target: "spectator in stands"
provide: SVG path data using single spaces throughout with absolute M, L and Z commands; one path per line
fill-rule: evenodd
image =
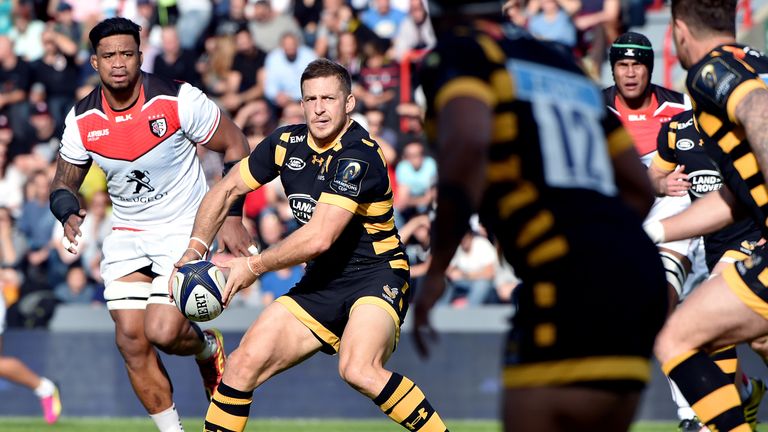
M 246 18 L 245 13 L 247 0 L 229 0 L 228 15 L 217 23 L 215 31 L 215 34 L 235 34 L 238 30 L 244 26 L 248 26 L 248 21 Z
M 33 130 L 33 134 L 30 157 L 38 159 L 32 162 L 38 169 L 42 169 L 53 161 L 58 150 L 60 142 L 59 136 L 56 132 L 55 126 L 55 122 L 48 109 L 48 104 L 43 101 L 32 104 L 29 122 Z
M 67 271 L 65 280 L 57 284 L 54 289 L 54 293 L 56 297 L 60 302 L 70 304 L 88 304 L 92 303 L 97 290 L 94 284 L 88 280 L 86 273 L 81 265 L 72 265 Z
M 27 62 L 31 62 L 40 58 L 44 53 L 42 41 L 42 34 L 45 29 L 45 24 L 41 21 L 36 19 L 33 15 L 32 4 L 24 2 L 18 2 L 13 12 L 14 25 L 8 36 L 14 41 L 14 50 L 16 54 Z
M 397 127 L 395 112 L 398 101 L 398 94 L 400 82 L 400 69 L 397 63 L 387 57 L 384 47 L 379 43 L 370 41 L 363 46 L 364 62 L 357 85 L 353 86 L 353 93 L 362 106 L 363 110 L 378 109 L 385 113 L 388 127 Z
M 301 100 L 300 78 L 303 71 L 310 62 L 316 58 L 314 51 L 301 43 L 297 34 L 290 32 L 283 34 L 279 47 L 267 55 L 265 65 L 265 96 L 274 106 L 285 107 L 289 102 Z
M 178 20 L 175 25 L 179 31 L 179 41 L 183 49 L 190 50 L 195 50 L 205 30 L 211 22 L 212 12 L 212 5 L 210 0 L 176 0 L 176 4 L 179 14 Z
M 464 235 L 446 271 L 446 275 L 448 282 L 446 300 L 456 307 L 471 306 L 476 306 L 484 304 L 493 287 L 496 265 L 498 260 L 496 249 L 486 237 L 473 230 Z
M 520 285 L 521 281 L 516 275 L 511 265 L 502 256 L 498 256 L 494 278 L 495 296 L 495 300 L 500 303 L 512 303 L 512 292 Z
M 345 67 L 349 72 L 353 82 L 357 82 L 359 79 L 363 61 L 360 53 L 357 39 L 353 33 L 348 32 L 344 32 L 339 35 L 338 52 L 337 62 Z
M 323 10 L 328 8 L 327 4 L 329 0 L 299 0 L 295 0 L 293 7 L 293 16 L 302 30 L 303 37 L 307 45 L 311 46 L 315 43 L 318 27 Z M 331 2 L 335 2 L 339 0 L 330 0 Z
M 24 186 L 24 201 L 17 227 L 19 231 L 27 240 L 29 248 L 25 258 L 25 267 L 28 285 L 24 288 L 27 292 L 39 290 L 50 289 L 48 265 L 51 251 L 51 236 L 56 221 L 49 209 L 50 178 L 44 171 L 37 171 L 30 176 Z
M 370 136 L 381 146 L 384 151 L 390 150 L 395 153 L 393 160 L 396 159 L 399 149 L 397 146 L 397 133 L 393 130 L 385 126 L 385 114 L 380 110 L 373 109 L 365 112 L 365 118 Z
M 29 113 L 29 106 L 27 99 L 31 84 L 31 70 L 29 64 L 15 54 L 13 41 L 8 37 L 0 35 L 0 112 L 7 114 L 9 122 L 14 125 L 26 124 Z M 23 127 L 15 131 L 16 142 L 9 148 L 11 158 L 21 152 L 17 147 L 19 142 L 23 142 L 27 132 Z
M 403 20 L 397 33 L 393 40 L 393 54 L 395 59 L 400 63 L 406 53 L 412 50 L 419 49 L 431 49 L 436 43 L 436 36 L 426 9 L 425 0 L 409 0 L 409 12 L 406 18 Z
M 373 6 L 362 13 L 360 17 L 362 22 L 377 34 L 381 38 L 389 41 L 393 39 L 397 33 L 400 25 L 407 15 L 399 10 L 392 8 L 390 4 L 390 0 L 373 0 Z
M 196 66 L 197 57 L 194 51 L 182 47 L 177 27 L 169 25 L 162 28 L 161 33 L 162 48 L 159 54 L 155 57 L 153 67 L 153 73 L 162 76 L 186 82 L 192 84 L 193 86 L 200 87 L 201 80 L 200 75 L 197 71 Z
M 40 59 L 31 63 L 31 68 L 33 72 L 34 81 L 43 84 L 45 88 L 49 113 L 54 118 L 56 134 L 63 132 L 64 122 L 67 114 L 73 105 L 80 73 L 76 60 L 78 49 L 77 44 L 67 36 L 54 30 L 54 26 L 48 26 L 42 34 L 41 39 L 43 43 L 44 53 Z
M 276 125 L 276 120 L 272 111 L 271 105 L 264 98 L 260 98 L 246 104 L 238 111 L 234 121 L 243 131 L 248 140 L 250 150 L 252 151 L 261 141 L 275 129 Z
M 0 4 L 0 35 L 4 36 L 9 34 L 12 28 L 13 24 L 12 16 L 13 12 L 13 8 L 14 2 L 10 1 L 2 1 Z
M 208 38 L 205 43 L 206 49 L 206 53 L 197 61 L 197 69 L 201 76 L 204 91 L 210 98 L 218 98 L 230 92 L 231 86 L 229 80 L 236 49 L 233 36 L 223 35 Z
M 61 34 L 65 35 L 79 46 L 82 42 L 82 38 L 83 36 L 81 23 L 74 20 L 74 18 L 71 5 L 64 1 L 60 1 L 52 17 L 54 18 L 54 31 Z
M 621 9 L 620 0 L 582 0 L 582 7 L 574 18 L 574 23 L 580 34 L 580 47 L 581 53 L 584 57 L 582 61 L 589 74 L 594 78 L 599 78 L 602 64 L 605 59 L 608 45 L 619 36 L 621 23 L 620 16 Z
M 229 80 L 231 89 L 229 93 L 222 97 L 221 102 L 224 108 L 233 113 L 244 104 L 262 98 L 264 94 L 265 68 L 266 54 L 253 43 L 253 39 L 247 26 L 241 26 L 235 34 L 236 51 Z
M 343 19 L 340 10 L 343 2 L 339 0 L 325 0 L 320 22 L 318 27 L 316 40 L 314 44 L 315 53 L 320 57 L 325 57 L 334 60 L 338 60 L 338 50 L 339 36 L 345 29 L 347 24 Z
M 527 17 L 525 7 L 523 0 L 507 0 L 502 6 L 502 14 L 513 25 L 523 28 L 527 28 Z
M 280 118 L 278 122 L 278 126 L 281 126 L 295 124 L 299 124 L 305 122 L 304 114 L 301 105 L 298 101 L 291 101 L 282 109 Z
M 152 1 L 148 0 L 137 0 L 137 16 L 135 22 L 141 26 L 140 35 L 140 45 L 142 48 L 142 54 L 143 60 L 141 69 L 146 72 L 153 73 L 154 69 L 155 58 L 162 52 L 162 28 L 158 23 L 158 18 L 157 9 Z M 89 55 L 90 53 L 87 40 L 83 42 L 84 49 Z M 78 96 L 77 100 L 81 99 Z
M 13 135 L 7 116 L 0 115 L 0 191 L 0 207 L 7 208 L 11 211 L 14 217 L 20 216 L 23 199 L 23 185 L 25 180 L 23 174 L 13 165 L 11 157 L 9 153 L 10 145 Z
M 575 47 L 577 40 L 577 31 L 572 19 L 573 15 L 577 13 L 581 7 L 581 0 L 529 0 L 527 8 L 530 17 L 528 21 L 528 29 L 532 35 L 540 39 L 554 42 L 560 44 L 570 51 Z
M 437 168 L 435 160 L 431 157 L 426 155 L 424 144 L 420 141 L 412 141 L 403 146 L 402 159 L 396 166 L 397 196 L 395 207 L 403 222 L 418 214 L 426 214 L 431 207 L 436 197 L 435 185 L 437 178 Z
M 297 40 L 297 44 L 302 44 L 301 34 L 301 30 L 295 19 L 292 16 L 280 14 L 273 10 L 269 0 L 249 0 L 249 6 L 246 10 L 246 18 L 248 19 L 251 33 L 253 35 L 255 44 L 264 52 L 270 53 L 282 45 L 283 37 L 286 33 L 290 33 L 294 35 Z

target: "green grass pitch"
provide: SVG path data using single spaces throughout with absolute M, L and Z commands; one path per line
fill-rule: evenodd
M 71 418 L 63 417 L 57 424 L 50 426 L 45 424 L 41 418 L 15 417 L 0 417 L 0 431 L 7 432 L 95 432 L 109 431 L 132 432 L 156 432 L 154 425 L 149 419 L 141 418 Z M 248 424 L 247 431 L 252 432 L 395 432 L 404 430 L 393 423 L 382 420 L 314 420 L 310 419 L 298 420 L 275 420 L 253 419 Z M 448 420 L 452 432 L 502 432 L 499 423 L 491 421 L 466 421 Z M 676 423 L 668 422 L 642 422 L 634 425 L 630 432 L 671 432 L 676 430 Z M 202 427 L 202 419 L 185 419 L 184 426 L 186 431 L 200 431 Z

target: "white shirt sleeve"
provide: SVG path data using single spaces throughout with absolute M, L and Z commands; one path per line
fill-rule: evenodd
M 84 146 L 77 122 L 75 116 L 75 110 L 73 107 L 69 112 L 65 120 L 65 128 L 62 137 L 59 152 L 62 159 L 72 164 L 81 165 L 86 163 L 91 159 Z
M 214 134 L 219 125 L 221 113 L 218 106 L 197 88 L 185 82 L 180 88 L 178 102 L 178 109 L 181 128 L 187 137 L 197 144 L 206 144 Z

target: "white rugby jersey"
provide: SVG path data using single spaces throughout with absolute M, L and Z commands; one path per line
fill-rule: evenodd
M 93 159 L 106 174 L 109 194 L 113 203 L 114 228 L 144 230 L 170 223 L 192 224 L 197 209 L 207 189 L 204 173 L 196 154 L 196 144 L 207 144 L 217 128 L 220 120 L 220 109 L 198 89 L 186 83 L 178 82 L 144 73 L 141 93 L 136 103 L 126 110 L 113 111 L 104 98 L 100 86 L 76 104 L 67 116 L 60 149 L 61 157 L 68 162 L 80 165 Z

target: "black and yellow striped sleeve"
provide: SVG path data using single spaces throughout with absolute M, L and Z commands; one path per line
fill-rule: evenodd
M 657 137 L 657 153 L 652 160 L 652 164 L 663 171 L 673 171 L 677 165 L 677 158 L 675 152 L 676 135 L 678 122 L 673 120 L 662 125 Z
M 263 140 L 256 146 L 247 159 L 247 163 L 240 163 L 240 169 L 241 177 L 246 184 L 254 190 L 258 187 L 267 183 L 279 175 L 279 171 L 282 164 L 278 165 L 275 161 L 281 153 L 284 158 L 285 152 L 285 146 L 280 140 L 280 135 L 284 133 L 284 130 L 278 129 Z

